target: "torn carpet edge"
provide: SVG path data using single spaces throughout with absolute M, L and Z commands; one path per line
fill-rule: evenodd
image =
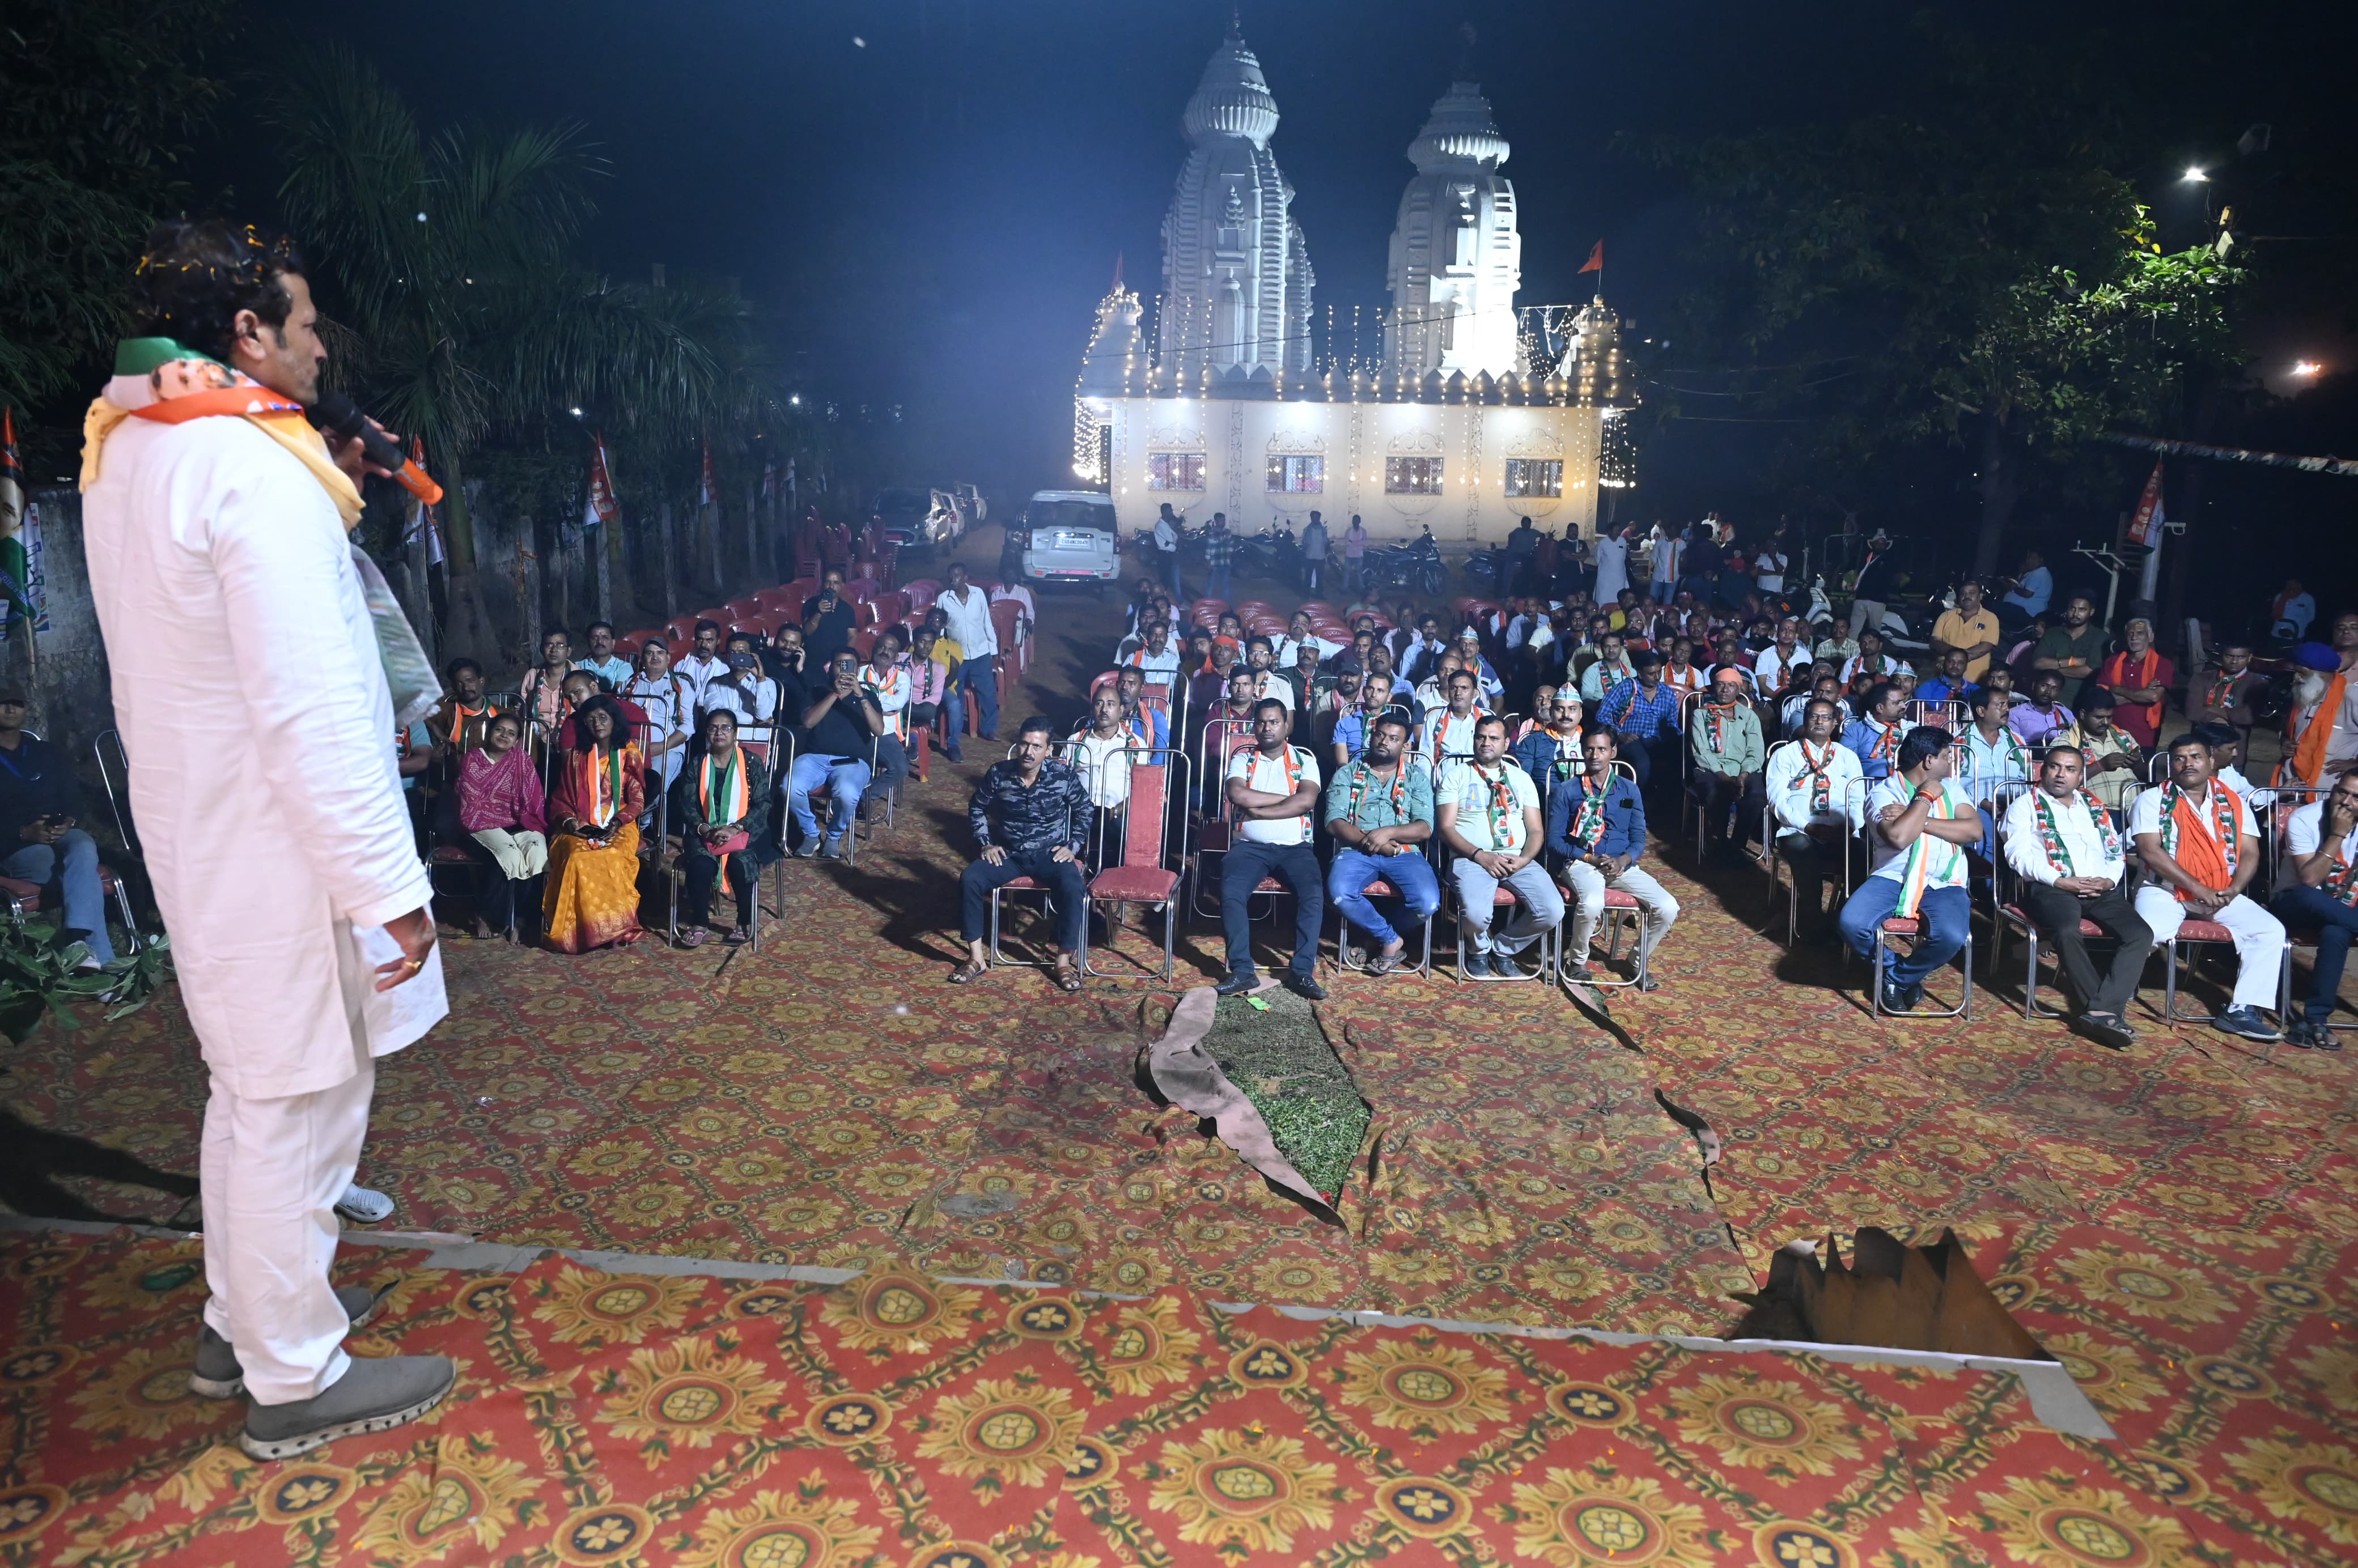
M 1213 1121 L 1220 1140 L 1260 1174 L 1306 1201 L 1334 1210 L 1366 1138 L 1372 1115 L 1308 1002 L 1271 984 L 1254 995 L 1268 1010 L 1255 1010 L 1246 997 L 1229 998 L 1226 1015 L 1212 985 L 1191 988 L 1179 1000 L 1165 1032 L 1150 1048 L 1149 1069 L 1157 1087 L 1172 1102 Z

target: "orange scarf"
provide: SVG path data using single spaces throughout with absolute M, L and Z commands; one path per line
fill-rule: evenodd
M 2343 701 L 2347 677 L 2338 671 L 2331 678 L 2307 727 L 2295 733 L 2299 717 L 2297 709 L 2286 718 L 2286 736 L 2294 744 L 2290 757 L 2278 764 L 2275 782 L 2279 784 L 2289 784 L 2285 773 L 2288 766 L 2303 785 L 2316 786 L 2321 779 L 2330 740 Z
M 2212 821 L 2207 822 L 2190 796 L 2172 784 L 2164 798 L 2170 806 L 2161 837 L 2163 849 L 2187 875 L 2207 889 L 2223 892 L 2233 881 L 2238 848 L 2240 813 L 2236 810 L 2232 791 L 2213 781 L 2208 793 Z M 2174 889 L 2177 897 L 2184 903 L 2186 892 Z
M 2158 675 L 2160 654 L 2149 647 L 2132 667 L 2126 651 L 2117 652 L 2106 662 L 2099 675 L 2099 684 L 2117 693 L 2125 689 L 2145 689 Z M 2164 713 L 2164 701 L 2158 701 L 2148 704 L 2125 704 L 2132 709 L 2142 713 L 2147 726 L 2158 733 Z

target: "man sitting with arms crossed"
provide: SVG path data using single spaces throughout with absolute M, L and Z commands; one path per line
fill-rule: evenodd
M 2136 741 L 2114 722 L 2117 705 L 2112 692 L 2095 687 L 2083 701 L 2076 725 L 2051 737 L 2050 742 L 2075 746 L 2082 753 L 2083 784 L 2124 822 L 2128 804 L 2141 787 L 2146 755 Z M 2231 768 L 2219 773 L 2221 782 L 2235 788 L 2242 775 L 2229 775 Z M 2197 726 L 2194 732 L 2212 738 L 2207 727 Z M 2232 758 L 2235 750 L 2231 742 L 2224 755 Z
M 1831 696 L 1812 697 L 1803 713 L 1801 736 L 1768 757 L 1765 776 L 1766 795 L 1778 827 L 1777 852 L 1791 867 L 1797 896 L 1801 940 L 1813 944 L 1832 944 L 1840 934 L 1823 905 L 1827 857 L 1846 854 L 1847 834 L 1858 825 L 1864 809 L 1864 777 L 1857 756 L 1835 738 L 1841 708 Z
M 2287 825 L 2286 849 L 2289 870 L 2274 901 L 2274 911 L 2287 925 L 2317 927 L 2317 950 L 2309 989 L 2300 1016 L 2287 1019 L 2285 1039 L 2305 1048 L 2336 1052 L 2342 1047 L 2330 1024 L 2350 946 L 2358 930 L 2358 773 L 2342 773 L 2324 798 L 2294 810 Z
M 1871 959 L 1874 934 L 1884 920 L 1897 916 L 1920 918 L 1920 930 L 1913 950 L 1887 964 L 1881 1006 L 1886 1012 L 1911 1011 L 1922 997 L 1922 979 L 1955 956 L 1971 935 L 1966 848 L 1982 839 L 1982 819 L 1963 790 L 1951 781 L 1955 754 L 1951 735 L 1936 726 L 1912 730 L 1901 742 L 1895 773 L 1877 784 L 1868 795 L 1866 814 L 1875 870 L 1844 903 L 1838 918 L 1844 936 L 1859 957 Z
M 1484 715 L 1476 729 L 1473 762 L 1454 763 L 1442 773 L 1435 797 L 1438 832 L 1457 857 L 1451 869 L 1458 896 L 1463 968 L 1470 978 L 1523 979 L 1512 957 L 1562 922 L 1565 909 L 1552 878 L 1535 862 L 1545 839 L 1536 788 L 1528 775 L 1506 756 L 1506 724 L 1501 717 Z M 1496 892 L 1503 885 L 1514 894 L 1518 908 L 1506 925 L 1493 933 Z
M 2238 974 L 2231 1005 L 2211 1019 L 2213 1028 L 2255 1042 L 2274 1042 L 2280 1034 L 2262 1015 L 2275 1002 L 2286 935 L 2281 922 L 2244 893 L 2261 867 L 2260 843 L 2249 805 L 2213 778 L 2212 748 L 2201 736 L 2182 735 L 2169 746 L 2170 782 L 2138 795 L 2129 813 L 2128 831 L 2149 879 L 2136 893 L 2135 908 L 2159 945 L 2174 940 L 2186 918 L 2209 920 L 2229 930 L 2238 958 Z
M 2125 885 L 2123 838 L 2102 801 L 2083 786 L 2084 757 L 2075 746 L 2060 743 L 2050 748 L 2041 761 L 2038 786 L 2016 798 L 2005 816 L 2005 852 L 2020 879 L 2017 900 L 2057 954 L 2069 985 L 2082 1009 L 2074 1022 L 2082 1033 L 2115 1049 L 2125 1049 L 2135 1038 L 2125 1014 L 2153 945 L 2153 932 L 2134 906 Z M 2092 921 L 2120 945 L 2100 982 L 2079 925 Z
M 1764 750 L 1758 713 L 1745 695 L 1747 672 L 1739 666 L 1725 663 L 1714 669 L 1710 697 L 1698 708 L 1691 739 L 1693 768 L 1688 786 L 1703 811 L 1705 861 L 1721 860 L 1730 855 L 1729 818 L 1749 794 L 1763 764 Z
M 633 674 L 631 664 L 615 652 L 615 633 L 611 622 L 595 620 L 587 629 L 589 655 L 577 662 L 576 667 L 588 669 L 601 677 L 609 690 L 618 690 Z
M 1051 760 L 1051 729 L 1045 718 L 1034 717 L 1022 722 L 1011 757 L 990 765 L 970 795 L 968 819 L 980 852 L 961 877 L 961 923 L 968 957 L 948 977 L 949 983 L 964 986 L 989 970 L 987 908 L 992 890 L 1026 876 L 1048 889 L 1058 928 L 1055 981 L 1066 993 L 1082 990 L 1077 957 L 1082 938 L 1087 888 L 1078 859 L 1091 813 L 1088 794 L 1078 773 L 1067 763 Z
M 1380 878 L 1402 898 L 1408 923 L 1422 925 L 1439 906 L 1436 875 L 1418 847 L 1433 834 L 1434 813 L 1430 774 L 1407 761 L 1408 719 L 1395 710 L 1373 719 L 1360 755 L 1338 770 L 1325 796 L 1327 827 L 1336 843 L 1325 893 L 1350 923 L 1368 934 L 1378 945 L 1367 968 L 1377 977 L 1392 971 L 1405 953 L 1405 939 L 1378 911 L 1364 891 Z
M 1618 741 L 1609 725 L 1588 725 L 1582 738 L 1585 771 L 1555 786 L 1549 798 L 1547 847 L 1562 859 L 1563 879 L 1576 902 L 1564 958 L 1566 977 L 1580 981 L 1594 974 L 1588 957 L 1608 887 L 1631 894 L 1641 906 L 1641 929 L 1632 966 L 1642 991 L 1659 990 L 1662 983 L 1649 969 L 1647 962 L 1681 912 L 1677 901 L 1636 863 L 1646 848 L 1646 813 L 1638 789 L 1614 767 Z
M 1227 800 L 1236 817 L 1222 869 L 1221 904 L 1229 976 L 1216 988 L 1220 996 L 1238 995 L 1259 985 L 1250 943 L 1249 901 L 1264 878 L 1275 872 L 1293 892 L 1296 904 L 1294 946 L 1287 984 L 1297 993 L 1316 1001 L 1327 994 L 1314 978 L 1320 926 L 1323 920 L 1323 877 L 1312 843 L 1311 814 L 1317 806 L 1322 774 L 1311 752 L 1289 743 L 1290 714 L 1281 702 L 1264 697 L 1253 708 L 1255 747 L 1237 752 L 1226 767 Z
M 1437 771 L 1454 757 L 1461 760 L 1473 752 L 1481 714 L 1476 706 L 1477 676 L 1463 667 L 1452 669 L 1445 678 L 1446 707 L 1427 715 L 1418 740 L 1417 754 L 1428 768 Z

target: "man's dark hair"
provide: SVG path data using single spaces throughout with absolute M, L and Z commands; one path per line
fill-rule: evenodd
M 1461 676 L 1470 683 L 1478 687 L 1478 676 L 1475 671 L 1461 665 L 1460 668 L 1451 671 L 1444 685 L 1454 685 Z
M 2240 738 L 2233 726 L 2215 721 L 2208 721 L 2192 727 L 2189 732 L 2213 748 L 2237 744 Z
M 2012 700 L 2011 693 L 2001 687 L 1986 686 L 1979 688 L 1972 702 L 1972 710 L 1979 712 L 1997 702 L 2010 708 Z
M 2213 744 L 2208 741 L 2197 730 L 2190 730 L 2181 734 L 2169 742 L 2167 751 L 2173 754 L 2181 750 L 2190 748 L 2201 750 L 2207 754 Z
M 1581 734 L 1584 746 L 1588 740 L 1601 736 L 1613 742 L 1617 752 L 1618 747 L 1617 733 L 1608 725 L 1595 720 L 1583 724 Z
M 611 622 L 597 620 L 590 622 L 585 630 L 585 634 L 593 634 L 601 628 L 611 633 L 616 630 Z
M 717 634 L 722 630 L 717 622 L 708 619 L 700 619 L 695 624 L 693 631 L 698 636 L 707 630 L 711 630 Z
M 1844 711 L 1841 703 L 1835 699 L 1813 696 L 1805 702 L 1804 710 L 1804 721 L 1812 709 L 1822 708 L 1829 709 L 1839 719 Z
M 1503 733 L 1506 729 L 1506 719 L 1498 714 L 1485 713 L 1477 719 L 1476 730 L 1477 736 L 1482 730 L 1494 725 L 1499 728 Z
M 1264 712 L 1274 708 L 1282 713 L 1291 713 L 1284 702 L 1275 697 L 1264 697 L 1254 704 L 1253 712 L 1256 720 Z
M 1660 656 L 1649 648 L 1639 652 L 1631 657 L 1632 669 L 1641 671 L 1658 667 L 1662 662 Z
M 2109 687 L 2095 687 L 2090 688 L 2082 697 L 2079 707 L 2082 713 L 2099 708 L 2116 709 L 2118 705 L 2117 697 Z
M 1948 730 L 1939 726 L 1925 725 L 1911 730 L 1902 741 L 1895 764 L 1896 771 L 1904 773 L 1922 765 L 1929 759 L 1953 745 L 1953 738 Z
M 1878 680 L 1870 686 L 1865 696 L 1866 705 L 1870 710 L 1882 705 L 1885 701 L 1898 694 L 1898 687 L 1896 683 L 1888 680 Z
M 1022 721 L 1017 731 L 1019 738 L 1024 734 L 1038 733 L 1054 738 L 1054 730 L 1046 716 L 1035 714 Z
M 235 317 L 251 309 L 264 324 L 283 330 L 294 304 L 283 277 L 306 275 L 306 267 L 289 240 L 246 226 L 235 229 L 217 220 L 166 222 L 149 232 L 135 275 L 134 302 L 138 335 L 168 338 L 225 363 L 231 361 Z
M 1398 729 L 1401 733 L 1404 741 L 1412 730 L 1412 723 L 1407 715 L 1397 708 L 1389 707 L 1382 710 L 1371 728 L 1379 730 L 1388 727 Z
M 1255 633 L 1248 637 L 1246 643 L 1248 654 L 1255 644 L 1273 651 L 1273 643 L 1268 636 L 1259 633 Z
M 460 657 L 451 660 L 446 667 L 445 678 L 454 681 L 461 670 L 472 670 L 480 676 L 484 672 L 479 662 L 468 657 Z
M 2084 762 L 2085 754 L 2081 747 L 2068 743 L 2054 742 L 2048 745 L 2041 754 L 2041 762 L 2053 759 L 2060 752 L 2069 752 Z

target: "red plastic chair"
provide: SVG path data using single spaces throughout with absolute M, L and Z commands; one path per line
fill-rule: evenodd
M 921 579 L 901 585 L 899 589 L 911 613 L 922 620 L 943 591 L 943 583 L 934 579 Z
M 698 615 L 675 616 L 660 629 L 669 642 L 675 655 L 692 644 Z
M 874 623 L 881 628 L 897 626 L 906 619 L 908 614 L 906 595 L 896 589 L 888 589 L 872 601 L 875 608 Z
M 724 607 L 728 617 L 736 620 L 747 620 L 763 613 L 765 607 L 761 604 L 759 595 L 730 600 Z
M 1175 932 L 1178 922 L 1177 893 L 1182 875 L 1166 865 L 1170 771 L 1175 762 L 1184 777 L 1184 759 L 1173 750 L 1162 749 L 1146 754 L 1164 760 L 1130 765 L 1121 861 L 1100 871 L 1088 884 L 1080 965 L 1083 973 L 1120 979 L 1089 968 L 1086 913 L 1098 903 L 1140 904 L 1161 908 L 1164 918 L 1163 964 L 1160 979 L 1167 983 L 1174 975 Z M 1106 946 L 1110 952 L 1116 946 L 1117 928 L 1109 923 Z
M 881 580 L 864 573 L 860 575 L 848 579 L 845 585 L 845 594 L 856 602 L 862 603 L 871 600 L 884 589 Z

